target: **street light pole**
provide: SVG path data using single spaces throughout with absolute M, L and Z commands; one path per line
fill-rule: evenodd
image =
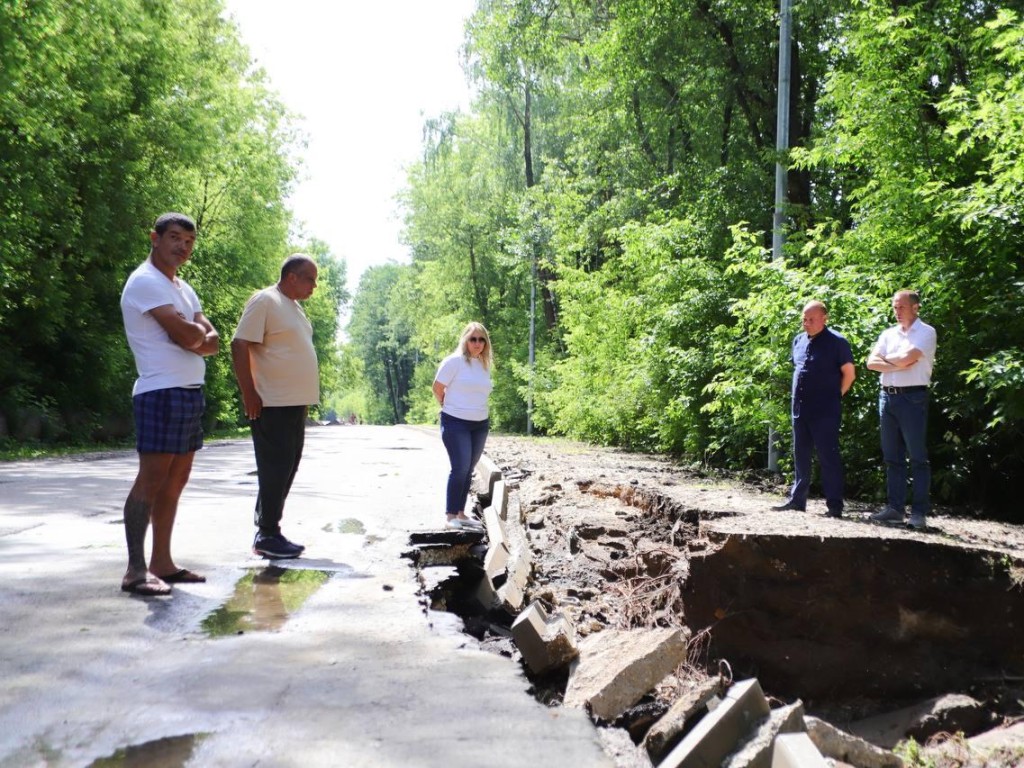
M 535 366 L 535 326 L 536 304 L 537 262 L 537 250 L 535 244 L 532 250 L 530 300 L 528 370 L 527 411 L 526 432 L 527 436 L 532 435 L 532 419 Z
M 784 208 L 788 194 L 787 168 L 784 162 L 785 154 L 789 147 L 789 129 L 791 65 L 791 0 L 780 0 L 777 107 L 777 125 L 776 142 L 777 158 L 775 172 L 775 203 L 773 219 L 773 240 L 772 259 L 777 260 L 782 259 L 785 240 L 784 225 Z M 770 426 L 768 440 L 768 471 L 778 472 L 779 455 L 777 433 Z

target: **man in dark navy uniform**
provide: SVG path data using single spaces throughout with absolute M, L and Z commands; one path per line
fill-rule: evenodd
M 794 367 L 791 410 L 793 438 L 794 482 L 787 501 L 772 509 L 803 511 L 806 507 L 812 469 L 812 450 L 817 453 L 828 516 L 837 518 L 842 516 L 844 483 L 842 461 L 839 448 L 839 434 L 841 415 L 841 399 L 851 387 L 855 377 L 855 368 L 850 345 L 843 336 L 826 327 L 828 316 L 826 306 L 821 301 L 810 301 L 804 306 L 802 323 L 804 330 L 793 339 L 791 357 Z

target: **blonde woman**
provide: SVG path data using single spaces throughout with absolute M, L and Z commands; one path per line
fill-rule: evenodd
M 490 373 L 493 359 L 491 343 L 486 329 L 481 323 L 471 322 L 462 331 L 457 349 L 440 363 L 432 388 L 435 397 L 441 406 L 441 438 L 449 456 L 451 467 L 446 490 L 447 527 L 453 529 L 480 529 L 480 522 L 467 516 L 465 508 L 471 485 L 473 471 L 483 452 L 489 430 L 489 396 L 493 387 Z

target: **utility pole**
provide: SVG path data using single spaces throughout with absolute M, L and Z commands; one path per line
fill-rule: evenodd
M 529 373 L 527 400 L 527 415 L 526 432 L 527 436 L 532 435 L 532 419 L 535 366 L 535 329 L 537 268 L 537 247 L 534 243 L 532 250 L 530 300 L 528 369 Z
M 784 162 L 785 154 L 789 148 L 789 125 L 791 69 L 791 0 L 780 0 L 777 107 L 777 127 L 776 142 L 777 158 L 775 172 L 775 203 L 773 219 L 773 240 L 772 259 L 778 260 L 782 259 L 785 240 L 784 227 L 784 209 L 788 194 L 787 168 Z M 768 440 L 768 471 L 777 472 L 779 455 L 777 434 L 770 426 Z

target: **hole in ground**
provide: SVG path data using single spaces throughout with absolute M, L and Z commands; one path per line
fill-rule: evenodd
M 757 676 L 765 690 L 785 698 L 802 698 L 810 711 L 824 712 L 837 723 L 948 692 L 963 692 L 1000 709 L 1024 685 L 1024 590 L 1013 584 L 1013 563 L 990 553 L 917 540 L 845 537 L 729 535 L 710 551 L 691 556 L 682 595 L 687 622 L 693 629 L 708 627 L 710 636 L 709 656 L 729 659 L 739 677 Z
M 948 693 L 966 693 L 983 703 L 988 717 L 1018 718 L 1024 713 L 1024 589 L 1021 584 L 1024 559 L 982 547 L 959 546 L 945 538 L 879 534 L 877 527 L 865 525 L 863 535 L 848 528 L 841 536 L 719 531 L 709 521 L 734 518 L 730 512 L 704 512 L 642 487 L 587 484 L 580 491 L 623 502 L 617 523 L 625 524 L 625 536 L 590 521 L 581 526 L 558 518 L 557 502 L 545 506 L 544 521 L 535 520 L 530 530 L 574 533 L 535 539 L 544 548 L 562 547 L 557 553 L 534 550 L 536 568 L 526 603 L 540 596 L 546 608 L 570 612 L 577 628 L 589 634 L 604 628 L 686 624 L 693 632 L 690 664 L 716 678 L 720 659 L 729 660 L 736 680 L 756 676 L 767 694 L 783 701 L 803 700 L 808 711 L 842 727 L 853 721 Z M 520 657 L 506 637 L 513 617 L 485 616 L 475 596 L 483 553 L 461 551 L 474 562 L 440 578 L 431 588 L 431 604 L 462 616 L 468 632 L 506 656 Z M 637 742 L 666 707 L 664 691 L 646 697 L 618 721 Z M 523 666 L 534 695 L 546 705 L 560 702 L 565 689 L 567 669 L 540 679 Z M 652 598 L 608 600 L 617 589 L 632 598 L 644 585 Z M 420 566 L 441 562 L 443 548 L 439 546 Z
M 197 733 L 164 738 L 137 745 L 132 745 L 118 750 L 110 756 L 97 759 L 90 764 L 88 768 L 183 768 L 191 757 L 195 747 L 209 733 Z

